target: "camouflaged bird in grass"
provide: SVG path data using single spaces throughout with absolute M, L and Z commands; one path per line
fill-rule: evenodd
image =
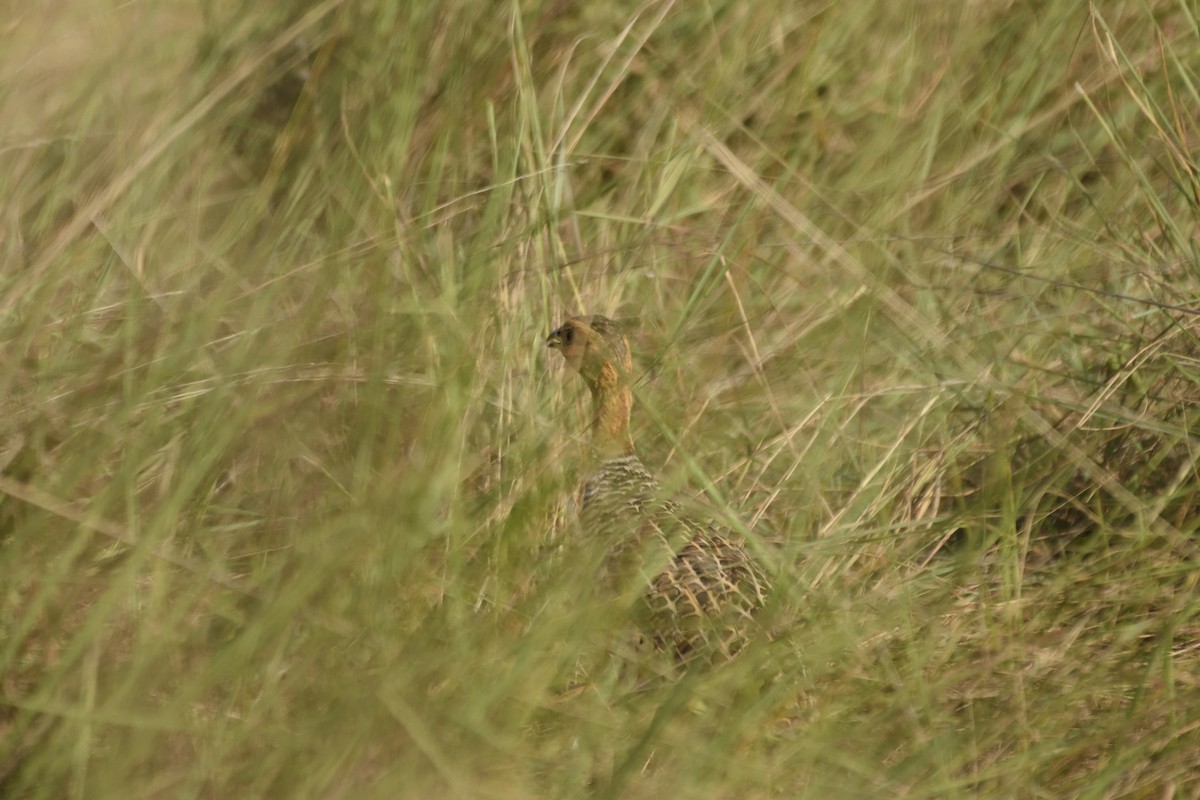
M 639 626 L 657 649 L 671 652 L 682 662 L 702 655 L 716 659 L 732 657 L 754 627 L 753 615 L 764 603 L 768 583 L 761 568 L 741 544 L 710 523 L 685 513 L 678 504 L 663 496 L 659 484 L 637 456 L 629 429 L 632 401 L 630 379 L 632 364 L 628 341 L 618 325 L 604 316 L 572 318 L 550 334 L 547 341 L 585 381 L 593 396 L 592 461 L 583 486 L 579 524 L 583 535 L 606 543 L 606 575 L 609 580 L 628 580 L 634 571 L 644 572 L 648 586 L 637 611 Z

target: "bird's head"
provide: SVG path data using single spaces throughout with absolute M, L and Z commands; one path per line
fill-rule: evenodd
M 620 327 L 607 317 L 597 315 L 572 318 L 551 333 L 547 339 L 548 347 L 559 351 L 569 365 L 581 375 L 593 391 L 605 388 L 612 388 L 627 381 L 632 368 L 632 363 L 628 341 Z

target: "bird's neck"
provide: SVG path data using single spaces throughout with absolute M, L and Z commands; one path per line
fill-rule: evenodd
M 634 448 L 629 428 L 632 405 L 632 392 L 626 379 L 611 364 L 606 364 L 590 386 L 593 398 L 594 414 L 592 425 L 592 444 L 597 456 L 607 458 L 634 454 Z

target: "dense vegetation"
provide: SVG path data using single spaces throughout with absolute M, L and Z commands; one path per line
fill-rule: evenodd
M 808 3 L 789 0 L 577 3 L 553 0 L 93 3 L 34 0 L 0 26 L 0 795 L 7 797 L 723 797 L 1200 797 L 1197 401 L 1199 389 L 1200 9 L 1183 2 Z M 544 351 L 545 333 L 579 311 L 619 316 L 634 335 L 639 448 L 664 481 L 744 525 L 780 587 L 758 639 L 732 664 L 630 691 L 597 665 L 621 618 L 596 596 L 571 519 L 589 412 L 584 387 Z

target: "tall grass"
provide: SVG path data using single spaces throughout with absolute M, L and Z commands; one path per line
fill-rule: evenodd
M 40 3 L 15 12 L 0 34 L 0 325 L 0 795 L 15 797 L 1199 797 L 1200 720 L 1196 526 L 1197 248 L 1200 24 L 1189 3 L 699 3 L 207 1 L 188 4 Z M 662 481 L 742 527 L 779 584 L 761 638 L 732 663 L 632 692 L 604 666 L 606 644 L 625 622 L 592 584 L 590 543 L 571 525 L 589 410 L 582 385 L 544 352 L 545 333 L 578 312 L 616 315 L 632 331 L 638 377 L 635 439 Z

